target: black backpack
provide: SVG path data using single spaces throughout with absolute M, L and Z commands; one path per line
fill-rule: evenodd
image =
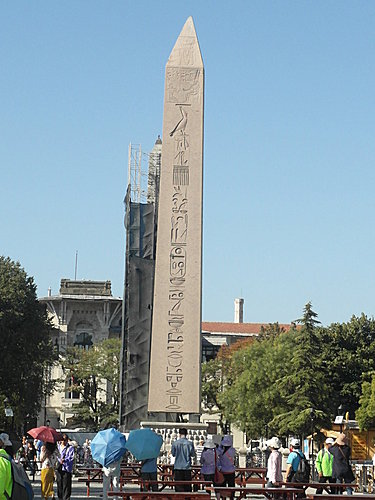
M 293 477 L 293 482 L 306 483 L 310 482 L 309 481 L 310 475 L 310 465 L 304 454 L 301 452 L 302 453 L 297 452 L 300 456 L 298 467 Z

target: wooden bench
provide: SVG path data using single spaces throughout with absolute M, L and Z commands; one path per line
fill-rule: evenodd
M 349 495 L 339 494 L 330 494 L 329 497 L 326 496 L 328 495 L 320 494 L 307 494 L 307 498 L 311 499 L 312 500 L 327 500 L 327 498 L 330 500 L 347 500 L 348 496 Z M 353 496 L 353 498 L 357 498 L 361 500 L 374 500 L 375 498 L 375 494 L 364 494 L 360 493 L 360 494 Z
M 118 492 L 107 492 L 108 497 L 117 497 L 133 499 L 151 500 L 155 499 L 176 500 L 193 500 L 210 499 L 210 495 L 207 493 L 191 492 L 193 493 L 185 492 L 176 492 L 172 491 L 152 492 L 128 491 L 122 491 Z
M 345 489 L 349 487 L 353 489 L 359 488 L 357 484 L 347 483 L 323 483 L 315 482 L 305 483 L 285 482 L 279 483 L 286 487 L 298 488 L 302 488 L 305 493 L 308 488 L 317 489 L 321 489 L 332 497 L 331 492 L 333 488 L 337 489 L 333 491 L 342 491 L 347 490 Z
M 235 482 L 241 486 L 245 486 L 248 484 L 260 484 L 264 486 L 266 482 L 266 476 L 267 468 L 236 468 L 235 473 Z
M 200 480 L 182 481 L 167 480 L 161 481 L 156 481 L 139 479 L 138 482 L 140 485 L 149 490 L 152 485 L 157 485 L 158 491 L 162 491 L 166 488 L 174 488 L 177 486 L 192 486 L 194 491 L 196 491 L 199 489 L 204 490 L 208 486 L 209 486 L 213 483 L 209 481 Z
M 103 480 L 102 475 L 103 477 L 103 473 L 101 468 L 81 468 L 80 470 L 84 471 L 87 475 L 87 477 L 82 477 L 78 478 L 79 483 L 80 482 L 85 482 L 87 487 L 87 497 L 91 496 L 90 495 L 90 484 L 93 483 L 98 482 L 102 482 Z
M 273 500 L 278 497 L 283 496 L 291 500 L 295 500 L 297 497 L 297 495 L 304 495 L 303 489 L 282 487 L 280 488 L 268 488 L 238 487 L 218 487 L 214 486 L 212 487 L 207 487 L 205 491 L 215 494 L 219 494 L 220 498 L 225 497 L 242 499 L 245 498 L 250 498 L 255 495 L 262 495 L 269 499 Z
M 90 484 L 93 483 L 103 482 L 103 473 L 102 468 L 87 468 L 81 467 L 79 470 L 84 473 L 86 473 L 87 477 L 79 477 L 78 480 L 80 482 L 85 482 L 87 489 L 87 497 L 91 496 L 90 495 Z M 122 483 L 138 481 L 140 478 L 140 464 L 134 464 L 132 465 L 128 465 L 121 467 L 120 472 L 120 484 Z

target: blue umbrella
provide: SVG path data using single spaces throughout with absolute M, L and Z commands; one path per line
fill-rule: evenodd
M 149 459 L 158 457 L 163 441 L 162 437 L 150 429 L 146 428 L 147 429 L 140 429 L 131 431 L 128 437 L 126 444 L 126 448 L 134 455 L 136 459 L 141 460 Z
M 114 428 L 104 430 L 99 431 L 91 442 L 91 450 L 92 458 L 103 466 L 107 466 L 112 463 L 121 459 L 126 450 L 126 437 Z

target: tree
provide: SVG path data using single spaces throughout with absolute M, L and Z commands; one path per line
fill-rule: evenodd
M 265 434 L 266 427 L 272 432 L 276 431 L 269 425 L 273 417 L 278 413 L 281 404 L 280 395 L 276 388 L 276 381 L 287 373 L 288 357 L 290 350 L 288 345 L 289 337 L 277 324 L 268 326 L 258 340 L 245 348 L 234 352 L 231 359 L 231 384 L 226 386 L 222 398 L 225 416 L 229 422 L 233 423 L 245 432 L 250 437 L 258 437 Z
M 111 424 L 117 423 L 119 411 L 119 372 L 121 343 L 120 339 L 107 339 L 87 350 L 81 348 L 77 346 L 68 349 L 62 361 L 62 366 L 65 377 L 62 381 L 66 383 L 66 391 L 75 392 L 80 398 L 80 402 L 73 407 L 74 415 L 69 424 L 73 426 L 83 426 L 89 429 L 96 430 Z
M 366 381 L 371 382 L 372 374 L 375 370 L 375 320 L 362 314 L 358 317 L 353 316 L 349 322 L 340 324 L 335 323 L 326 328 L 321 346 L 321 358 L 325 360 L 327 377 L 330 382 L 331 390 L 329 407 L 332 415 L 336 415 L 337 408 L 341 403 L 345 412 L 349 411 L 353 419 L 362 394 L 362 382 Z
M 22 425 L 27 415 L 35 417 L 39 410 L 46 391 L 53 389 L 44 385 L 44 375 L 49 366 L 57 359 L 51 340 L 52 327 L 48 319 L 45 307 L 38 302 L 33 278 L 28 276 L 19 263 L 13 261 L 8 257 L 0 256 L 0 337 L 3 348 L 0 366 L 0 425 L 4 428 L 10 427 L 9 422 L 5 422 L 3 407 L 6 398 L 6 405 L 12 408 L 14 415 L 14 424 L 17 428 Z
M 305 305 L 303 317 L 295 321 L 302 327 L 292 329 L 290 333 L 292 340 L 291 349 L 292 353 L 287 374 L 278 380 L 276 384 L 285 403 L 284 408 L 279 414 L 275 416 L 272 422 L 278 429 L 279 433 L 284 434 L 306 435 L 314 429 L 329 425 L 330 417 L 327 411 L 328 401 L 328 382 L 320 355 L 321 345 L 318 325 L 321 323 L 316 319 L 318 315 L 312 309 L 311 301 Z
M 375 424 L 375 375 L 373 372 L 371 382 L 365 381 L 362 385 L 362 394 L 359 401 L 359 407 L 355 414 L 360 428 L 360 430 L 367 430 L 370 428 L 374 428 Z
M 236 342 L 230 346 L 222 346 L 220 349 L 216 358 L 207 362 L 202 365 L 201 383 L 202 401 L 203 411 L 213 414 L 219 414 L 219 425 L 222 433 L 228 433 L 228 422 L 225 417 L 225 402 L 221 401 L 226 386 L 232 384 L 231 359 L 233 353 L 253 343 L 255 339 L 251 339 L 241 340 Z

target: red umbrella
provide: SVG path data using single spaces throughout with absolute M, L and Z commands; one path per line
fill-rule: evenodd
M 27 433 L 36 439 L 46 442 L 54 443 L 58 441 L 62 440 L 62 434 L 54 429 L 54 428 L 46 426 L 41 426 L 39 427 L 30 429 Z

